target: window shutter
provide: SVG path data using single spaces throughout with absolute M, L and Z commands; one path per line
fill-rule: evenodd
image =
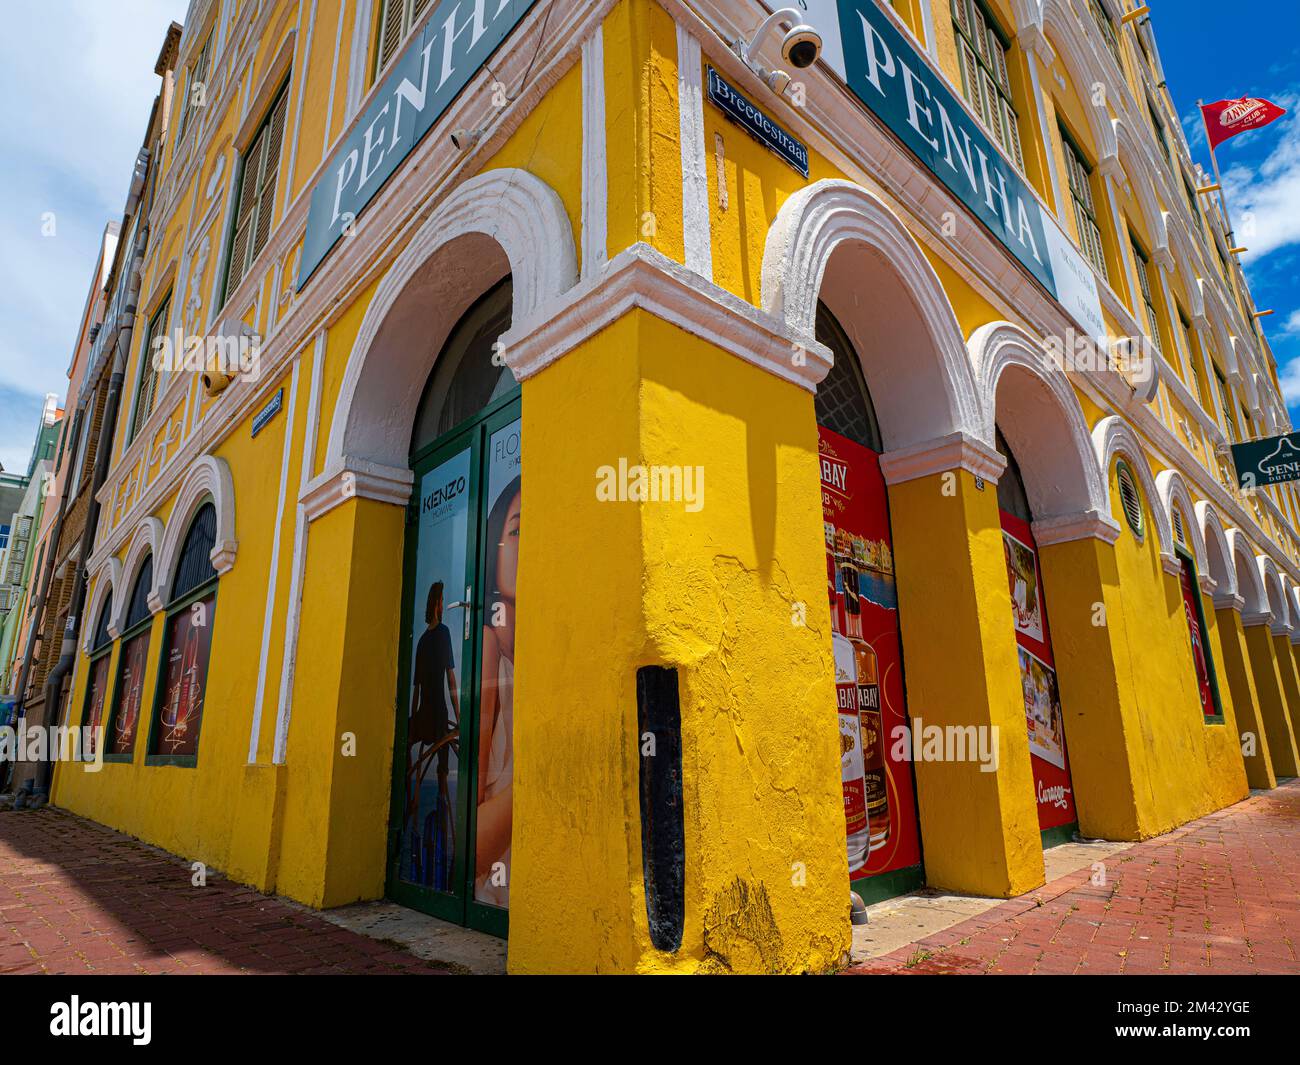
M 972 32 L 971 22 L 968 8 L 969 0 L 953 0 L 952 5 L 954 16 L 962 30 L 969 36 Z
M 376 70 L 377 74 L 384 69 L 395 54 L 404 36 L 406 0 L 385 0 L 381 21 L 380 49 Z
M 1177 542 L 1181 545 L 1185 545 L 1186 541 L 1182 515 L 1180 509 L 1174 506 L 1172 516 L 1173 528 Z
M 1120 461 L 1117 465 L 1116 473 L 1121 502 L 1127 523 L 1134 534 L 1140 538 L 1143 534 L 1143 516 L 1141 500 L 1130 470 L 1126 463 Z
M 274 105 L 267 128 L 261 183 L 258 199 L 257 221 L 252 250 L 249 256 L 250 263 L 266 245 L 274 216 L 277 185 L 288 97 L 287 92 L 282 92 L 278 102 Z

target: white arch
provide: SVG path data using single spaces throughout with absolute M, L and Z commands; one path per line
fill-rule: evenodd
M 577 282 L 578 268 L 572 227 L 560 196 L 542 180 L 522 169 L 504 168 L 483 173 L 459 185 L 431 214 L 389 268 L 368 306 L 348 360 L 330 430 L 325 466 L 327 473 L 360 466 L 402 471 L 404 484 L 413 422 L 434 359 L 453 326 L 470 304 L 509 272 L 513 280 L 513 329 L 532 317 Z M 456 243 L 457 253 L 439 254 Z
M 1184 534 L 1195 564 L 1199 580 L 1204 591 L 1213 593 L 1216 583 L 1209 570 L 1205 539 L 1189 489 L 1181 473 L 1175 469 L 1165 469 L 1155 476 L 1155 480 L 1161 503 L 1168 517 L 1171 533 L 1173 529 L 1173 511 L 1176 504 L 1181 515 Z
M 197 459 L 185 476 L 165 526 L 161 544 L 155 563 L 155 592 L 150 601 L 151 610 L 161 609 L 170 590 L 180 551 L 195 514 L 209 500 L 213 503 L 216 514 L 216 536 L 210 559 L 218 574 L 223 574 L 233 566 L 238 545 L 235 535 L 235 512 L 233 482 L 228 464 L 222 459 L 208 454 Z
M 1226 534 L 1237 577 L 1237 593 L 1243 600 L 1242 610 L 1243 624 L 1271 623 L 1273 619 L 1269 606 L 1261 571 L 1255 560 L 1255 555 L 1248 539 L 1241 529 L 1235 527 L 1228 529 Z
M 120 595 L 120 588 L 122 581 L 122 564 L 118 559 L 111 557 L 99 568 L 83 617 L 82 652 L 88 654 L 94 649 L 93 642 L 101 611 L 107 602 L 109 611 L 109 624 L 108 629 L 110 641 L 119 635 L 114 626 L 115 610 L 112 604 Z
M 1270 612 L 1272 616 L 1271 628 L 1274 635 L 1289 635 L 1292 630 L 1292 621 L 1279 571 L 1274 561 L 1267 555 L 1261 554 L 1255 557 L 1264 587 Z
M 157 517 L 147 517 L 140 522 L 133 533 L 122 566 L 122 583 L 115 605 L 114 624 L 118 636 L 125 630 L 127 615 L 130 608 L 130 598 L 140 567 L 146 557 L 152 555 L 154 562 L 150 588 L 147 594 L 151 611 L 156 612 L 161 606 L 160 569 L 158 556 L 164 533 L 163 523 Z
M 1045 0 L 1042 12 L 1042 29 L 1069 75 L 1076 93 L 1085 94 L 1093 84 L 1100 83 L 1105 87 L 1107 100 L 1120 100 L 1118 72 L 1112 71 L 1109 65 L 1099 62 L 1089 40 L 1083 34 L 1076 16 L 1064 0 Z M 1118 160 L 1118 147 L 1115 131 L 1104 108 L 1093 107 L 1085 95 L 1081 95 L 1079 101 L 1092 133 L 1100 167 L 1109 167 L 1108 160 Z
M 975 373 L 983 420 L 981 430 L 985 439 L 993 440 L 999 424 L 1019 463 L 1037 528 L 1049 528 L 1065 519 L 1101 521 L 1118 531 L 1111 517 L 1105 480 L 1098 465 L 1091 435 L 1076 395 L 1063 369 L 1028 332 L 1009 322 L 997 321 L 977 328 L 968 345 Z M 1009 370 L 1006 386 L 1014 390 L 1009 406 L 999 412 L 998 390 Z
M 1212 503 L 1203 499 L 1195 504 L 1196 523 L 1201 531 L 1206 554 L 1208 575 L 1215 581 L 1215 605 L 1225 605 L 1234 600 L 1239 593 L 1232 551 L 1222 520 Z
M 1156 189 L 1165 192 L 1164 183 L 1150 164 L 1149 158 L 1123 119 L 1112 119 L 1120 162 L 1132 188 L 1151 244 L 1149 252 L 1155 259 L 1168 258 L 1170 254 L 1166 217 L 1155 194 Z
M 898 298 L 910 300 L 916 314 L 899 313 L 888 318 L 903 330 L 919 322 L 930 351 L 899 351 L 887 367 L 874 360 L 864 360 L 863 369 L 877 402 L 877 411 L 888 450 L 895 450 L 962 432 L 992 447 L 992 438 L 982 438 L 979 398 L 961 328 L 936 273 L 903 223 L 881 199 L 850 181 L 822 179 L 794 194 L 783 204 L 767 235 L 761 276 L 762 310 L 781 320 L 789 334 L 813 343 L 818 302 L 824 297 L 834 310 L 834 298 L 823 294 L 828 265 L 836 252 L 869 253 L 898 280 Z M 836 270 L 835 285 L 850 290 L 853 282 Z M 837 313 L 846 329 L 853 333 L 851 317 Z M 851 293 L 855 301 L 873 295 L 858 289 Z M 863 260 L 872 271 L 878 264 Z
M 1139 480 L 1146 507 L 1151 513 L 1157 534 L 1157 546 L 1166 572 L 1177 572 L 1178 566 L 1173 550 L 1173 538 L 1168 511 L 1160 502 L 1160 496 L 1148 461 L 1137 437 L 1129 424 L 1119 415 L 1110 415 L 1100 420 L 1092 431 L 1093 444 L 1099 465 L 1106 479 L 1108 504 L 1110 471 L 1114 460 L 1121 455 Z

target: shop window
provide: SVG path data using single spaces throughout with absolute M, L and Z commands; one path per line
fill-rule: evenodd
M 1194 671 L 1204 724 L 1222 724 L 1224 719 L 1212 649 L 1209 641 L 1203 606 L 1194 562 L 1191 555 L 1182 545 L 1175 549 L 1180 569 L 1180 584 L 1188 627 Z
M 211 33 L 189 69 L 186 81 L 185 94 L 180 107 L 180 120 L 177 138 L 178 144 L 184 136 L 192 119 L 197 117 L 194 113 L 200 111 L 206 102 L 206 82 L 209 64 L 209 51 L 211 44 Z
M 979 0 L 952 0 L 952 5 L 964 96 L 979 117 L 982 124 L 994 137 L 1018 167 L 1024 170 L 1017 114 L 1012 103 L 1012 93 L 1007 64 L 1008 41 L 989 12 Z
M 85 701 L 82 720 L 83 728 L 82 756 L 87 759 L 93 759 L 100 746 L 112 641 L 108 628 L 111 611 L 111 596 L 106 598 L 100 610 L 92 641 Z
M 375 72 L 376 79 L 396 54 L 420 17 L 430 5 L 431 0 L 384 0 L 378 24 L 378 45 Z
M 272 223 L 288 99 L 287 82 L 269 109 L 266 118 L 243 156 L 231 238 L 228 270 L 222 304 L 244 277 L 268 240 Z
M 171 296 L 170 292 L 150 319 L 140 356 L 140 375 L 135 397 L 134 410 L 127 440 L 129 445 L 154 409 L 157 398 L 159 378 L 159 361 L 155 349 L 157 339 L 165 336 L 168 328 Z
M 1114 23 L 1105 7 L 1105 0 L 1088 0 L 1088 4 L 1095 22 L 1109 51 L 1114 59 L 1117 66 L 1122 67 L 1119 42 Z
M 218 576 L 209 559 L 216 537 L 216 512 L 209 502 L 196 513 L 183 543 L 169 597 L 158 685 L 148 753 L 150 762 L 189 765 L 196 764 L 214 619 Z
M 1135 240 L 1130 236 L 1131 247 L 1134 257 L 1149 338 L 1158 352 L 1162 352 L 1158 323 L 1158 318 L 1153 299 L 1150 277 L 1151 265 L 1149 259 Z
M 816 417 L 818 424 L 880 454 L 883 446 L 875 412 L 856 351 L 840 324 L 825 305 L 819 302 L 816 320 L 816 340 L 830 349 L 834 362 L 825 379 L 818 385 L 815 398 Z
M 148 602 L 148 595 L 153 583 L 153 559 L 151 554 L 145 558 L 135 579 L 123 630 L 112 709 L 109 722 L 105 755 L 106 760 L 129 760 L 133 750 L 139 722 L 150 634 L 151 613 Z
M 1141 497 L 1130 467 L 1122 459 L 1117 462 L 1116 473 L 1121 503 L 1128 526 L 1137 538 L 1141 539 L 1144 534 L 1144 518 Z
M 1011 514 L 1023 522 L 1032 525 L 1032 513 L 1020 469 L 1012 452 L 1000 429 L 996 429 L 996 448 L 1007 461 L 1007 468 L 999 479 L 997 486 L 997 496 L 999 509 Z
M 1092 171 L 1081 151 L 1062 126 L 1060 130 L 1068 180 L 1081 249 L 1088 260 L 1105 280 L 1109 280 L 1101 234 L 1097 219 L 1091 182 Z
M 518 383 L 498 355 L 497 340 L 512 326 L 513 288 L 511 277 L 507 277 L 476 302 L 460 319 L 447 339 L 426 385 L 415 422 L 411 450 L 413 455 L 452 429 L 470 419 L 494 401 L 518 389 Z

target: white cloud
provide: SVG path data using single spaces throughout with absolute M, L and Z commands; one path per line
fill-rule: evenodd
M 0 36 L 0 140 L 7 148 L 0 176 L 0 388 L 39 397 L 48 392 L 66 395 L 66 373 L 104 224 L 120 217 L 131 170 L 161 81 L 153 71 L 169 22 L 184 20 L 186 0 L 62 0 L 58 3 L 8 4 L 6 33 Z M 26 462 L 36 425 L 0 423 L 0 462 L 13 469 Z M 53 212 L 55 236 L 41 235 L 46 212 Z

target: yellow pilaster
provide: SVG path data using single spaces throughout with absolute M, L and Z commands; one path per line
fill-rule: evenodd
M 1260 699 L 1255 684 L 1246 634 L 1239 610 L 1228 606 L 1215 610 L 1222 654 L 1221 682 L 1227 685 L 1231 694 L 1248 782 L 1252 788 L 1272 788 L 1277 785 L 1260 708 Z
M 1114 547 L 1092 537 L 1039 548 L 1075 799 L 1082 836 L 1115 840 L 1142 839 L 1137 782 L 1142 777 L 1140 727 L 1128 650 L 1129 637 L 1122 608 Z
M 1297 743 L 1298 753 L 1300 753 L 1300 682 L 1289 636 L 1285 634 L 1275 634 L 1273 638 L 1277 663 L 1283 684 L 1286 704 L 1293 737 Z
M 1003 897 L 1015 896 L 1043 883 L 1044 873 L 1013 624 L 1008 604 L 1006 571 L 994 484 L 986 482 L 981 489 L 967 470 L 950 470 L 891 485 L 889 492 L 908 709 L 914 726 L 972 726 L 998 729 L 998 771 L 984 772 L 976 761 L 920 761 L 915 765 L 927 882 L 951 890 Z
M 1273 770 L 1278 777 L 1291 777 L 1300 775 L 1300 757 L 1298 757 L 1295 738 L 1287 711 L 1286 699 L 1273 641 L 1268 625 L 1264 623 L 1246 626 L 1246 638 L 1264 730 L 1267 735 Z

